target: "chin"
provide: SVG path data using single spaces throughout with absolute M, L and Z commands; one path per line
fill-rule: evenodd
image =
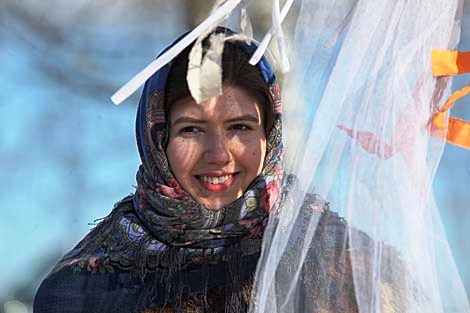
M 215 210 L 215 211 L 223 209 L 225 206 L 229 204 L 230 203 L 225 204 L 224 202 L 220 203 L 216 203 L 213 202 L 209 203 L 203 204 L 207 209 L 211 210 Z
M 223 199 L 219 200 L 203 201 L 197 201 L 204 205 L 207 209 L 216 211 L 222 209 L 236 200 L 237 198 L 232 199 L 234 200 L 227 200 Z

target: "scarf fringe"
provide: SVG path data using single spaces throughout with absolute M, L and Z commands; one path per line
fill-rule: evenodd
M 248 311 L 251 289 L 254 276 L 254 272 L 244 277 L 240 276 L 245 265 L 242 258 L 239 243 L 226 247 L 225 260 L 225 279 L 218 286 L 208 287 L 210 271 L 208 262 L 204 262 L 198 270 L 204 287 L 197 291 L 191 290 L 191 285 L 187 280 L 183 267 L 186 261 L 183 249 L 173 247 L 163 254 L 157 262 L 166 268 L 161 270 L 161 275 L 155 275 L 155 271 L 150 270 L 145 266 L 147 256 L 144 249 L 139 250 L 144 252 L 136 256 L 134 272 L 148 288 L 149 292 L 138 301 L 135 312 L 155 313 L 172 312 L 213 312 L 238 313 Z M 150 309 L 139 311 L 139 307 L 149 307 L 145 304 L 152 304 Z

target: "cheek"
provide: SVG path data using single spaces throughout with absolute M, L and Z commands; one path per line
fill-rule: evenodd
M 262 170 L 263 166 L 266 155 L 266 139 L 267 138 L 263 137 L 260 142 L 260 152 L 259 159 L 258 157 L 259 163 L 258 167 L 257 176 Z
M 266 151 L 266 142 L 265 137 L 257 136 L 246 140 L 239 151 L 239 161 L 244 166 L 251 178 L 254 178 L 261 172 L 265 157 Z
M 194 145 L 184 139 L 175 139 L 169 141 L 166 152 L 170 167 L 177 180 L 183 179 L 191 169 L 197 161 L 197 152 Z

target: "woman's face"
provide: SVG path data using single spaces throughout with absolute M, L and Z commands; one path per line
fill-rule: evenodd
M 169 114 L 169 140 L 166 152 L 172 170 L 181 187 L 186 191 L 197 201 L 210 209 L 220 209 L 240 197 L 255 178 L 261 171 L 265 156 L 266 148 L 266 137 L 262 119 L 263 115 L 262 106 L 244 90 L 236 87 L 223 86 L 223 95 L 214 97 L 198 104 L 189 96 L 172 104 Z

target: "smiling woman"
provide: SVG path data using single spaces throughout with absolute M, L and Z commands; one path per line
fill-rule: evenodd
M 137 141 L 142 164 L 137 173 L 137 189 L 134 195 L 125 198 L 116 205 L 112 213 L 63 258 L 41 285 L 35 298 L 35 312 L 124 312 L 183 311 L 242 312 L 248 310 L 251 285 L 261 247 L 263 232 L 271 210 L 278 204 L 283 176 L 282 163 L 281 116 L 279 90 L 274 73 L 264 58 L 257 67 L 247 63 L 257 46 L 228 38 L 234 34 L 226 28 L 217 28 L 204 42 L 205 52 L 211 49 L 211 41 L 217 35 L 226 38 L 222 60 L 222 94 L 213 96 L 199 103 L 191 97 L 186 80 L 190 47 L 184 51 L 172 62 L 157 72 L 147 81 L 138 107 L 136 129 Z

